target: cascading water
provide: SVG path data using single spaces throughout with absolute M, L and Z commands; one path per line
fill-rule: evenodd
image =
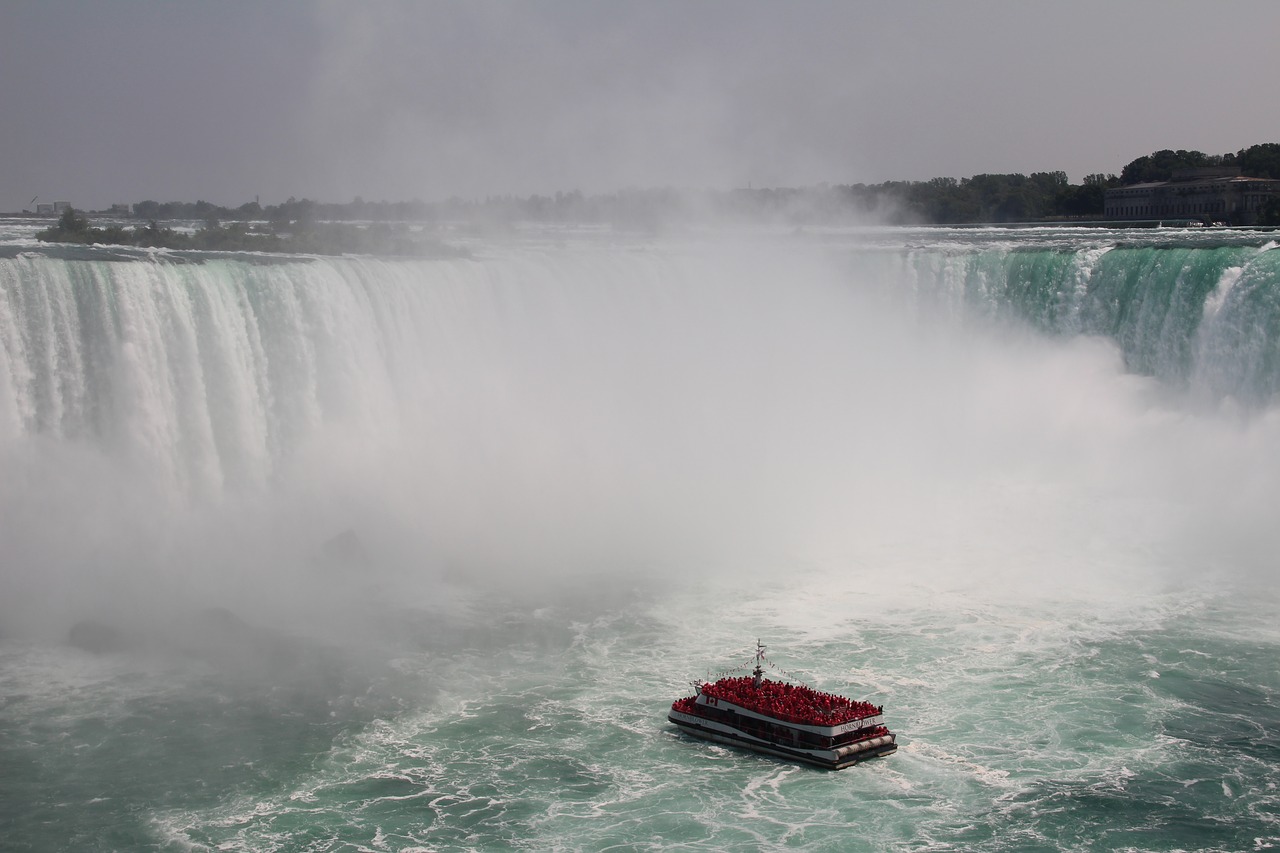
M 15 849 L 183 847 L 201 849 L 600 849 L 611 845 L 847 849 L 1243 849 L 1277 844 L 1275 626 L 1273 506 L 1280 497 L 1280 250 L 1251 232 L 892 231 L 613 241 L 571 234 L 475 245 L 473 257 L 433 260 L 146 254 L 40 246 L 19 235 L 0 252 L 0 835 Z M 664 724 L 670 701 L 759 635 L 818 688 L 883 704 L 901 749 L 881 763 L 826 775 L 681 739 Z M 102 625 L 97 653 L 66 641 L 75 623 Z
M 1234 396 L 1250 403 L 1270 403 L 1280 389 L 1275 353 L 1279 351 L 1275 283 L 1280 276 L 1280 255 L 1271 241 L 1258 245 L 1080 245 L 1002 245 L 992 248 L 978 241 L 907 250 L 893 259 L 904 267 L 900 275 L 885 276 L 889 288 L 899 288 L 904 279 L 912 284 L 905 294 L 922 301 L 930 312 L 948 306 L 971 317 L 1015 318 L 1053 335 L 1097 335 L 1118 344 L 1130 370 L 1181 387 L 1192 387 L 1211 397 Z
M 565 272 L 597 278 L 606 290 L 617 275 L 630 276 L 638 287 L 663 288 L 672 276 L 656 257 L 635 257 L 626 271 L 612 258 L 610 268 L 566 270 L 548 255 L 519 262 L 328 260 L 277 262 L 212 260 L 201 263 L 93 261 L 24 256 L 0 261 L 0 423 L 7 437 L 38 434 L 64 439 L 89 438 L 147 455 L 175 481 L 196 490 L 269 477 L 274 459 L 330 416 L 394 419 L 397 396 L 460 333 L 440 326 L 448 311 L 464 312 L 452 322 L 491 324 L 486 334 L 503 336 L 502 322 L 530 298 L 546 298 L 549 284 Z M 1275 284 L 1280 275 L 1280 253 L 1266 245 L 1105 247 L 985 246 L 979 242 L 902 250 L 877 260 L 875 252 L 852 251 L 850 288 L 884 287 L 892 298 L 912 298 L 929 312 L 951 304 L 973 317 L 1014 317 L 1055 335 L 1098 335 L 1115 341 L 1133 372 L 1266 404 L 1280 388 L 1280 309 Z M 582 298 L 562 291 L 553 298 Z

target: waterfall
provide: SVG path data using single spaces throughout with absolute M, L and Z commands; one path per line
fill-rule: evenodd
M 1121 349 L 1128 370 L 1215 397 L 1230 395 L 1252 404 L 1269 403 L 1280 393 L 1280 254 L 1272 242 L 1263 246 L 1178 246 L 1038 248 L 907 249 L 900 258 L 903 268 L 899 275 L 885 275 L 886 287 L 902 289 L 918 307 L 951 306 L 968 317 L 1015 318 L 1053 336 L 1092 335 L 1110 339 Z
M 1211 471 L 1162 472 L 1161 446 L 1203 447 L 1196 425 L 1150 418 L 1152 388 L 1212 401 L 1237 400 L 1233 411 L 1266 413 L 1280 389 L 1280 254 L 1272 245 L 1130 245 L 1079 240 L 1065 246 L 955 239 L 940 244 L 873 246 L 795 241 L 490 246 L 475 257 L 433 260 L 160 255 L 121 260 L 101 250 L 0 256 L 0 516 L 12 571 L 0 591 L 17 611 L 55 587 L 91 599 L 127 587 L 131 596 L 216 597 L 190 588 L 224 577 L 227 589 L 243 590 L 305 563 L 323 540 L 355 527 L 402 568 L 516 566 L 529 578 L 568 567 L 684 565 L 704 559 L 737 566 L 789 559 L 796 548 L 856 549 L 859 538 L 911 537 L 929 513 L 1028 483 L 1082 480 L 1061 493 L 1107 495 L 1121 483 L 1164 492 L 1163 480 L 1181 478 L 1231 502 Z M 934 521 L 968 537 L 982 535 L 986 518 Z M 1127 504 L 1098 524 L 1133 524 Z M 1202 428 L 1229 434 L 1226 422 Z
M 530 361 L 551 372 L 572 349 L 571 382 L 604 367 L 597 344 L 631 366 L 641 356 L 660 366 L 673 351 L 696 346 L 700 320 L 719 326 L 758 307 L 762 289 L 774 288 L 765 307 L 804 322 L 794 273 L 773 270 L 772 278 L 736 266 L 737 283 L 719 264 L 675 251 L 617 250 L 585 253 L 531 252 L 481 260 L 300 259 L 275 262 L 217 259 L 200 262 L 91 260 L 28 256 L 0 259 L 0 439 L 36 435 L 64 441 L 88 441 L 145 464 L 182 491 L 203 493 L 268 483 L 286 454 L 326 423 L 350 423 L 367 433 L 403 423 L 404 406 L 427 406 L 442 389 L 522 393 L 510 383 L 529 380 Z M 1091 335 L 1113 340 L 1131 371 L 1210 394 L 1266 404 L 1280 392 L 1280 251 L 1268 246 L 908 249 L 853 254 L 846 287 L 880 291 L 921 311 L 952 313 L 957 320 L 1015 318 L 1054 336 Z M 629 325 L 639 325 L 634 352 L 622 354 L 617 341 Z M 721 281 L 713 292 L 703 278 Z

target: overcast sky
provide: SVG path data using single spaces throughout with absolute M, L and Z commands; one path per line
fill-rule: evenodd
M 34 197 L 92 208 L 147 199 L 269 204 L 294 196 L 327 201 L 437 199 L 505 193 L 606 192 L 633 186 L 711 187 L 804 185 L 1063 169 L 1075 183 L 1090 172 L 1118 172 L 1129 159 L 1166 147 L 1221 153 L 1280 138 L 1274 88 L 1280 78 L 1280 1 L 1262 0 L 1216 4 L 1143 0 L 1092 2 L 838 2 L 727 0 L 468 2 L 245 2 L 0 0 L 0 210 L 21 210 Z

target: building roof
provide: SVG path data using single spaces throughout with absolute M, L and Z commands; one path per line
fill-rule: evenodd
M 1280 184 L 1280 180 L 1265 178 L 1242 176 L 1224 176 L 1191 180 L 1172 180 L 1131 184 L 1107 189 L 1107 194 L 1123 190 L 1150 190 L 1168 187 L 1175 187 L 1179 189 L 1196 189 L 1226 184 L 1236 185 L 1243 184 L 1262 184 L 1273 185 Z

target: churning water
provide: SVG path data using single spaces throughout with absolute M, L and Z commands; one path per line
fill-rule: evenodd
M 473 244 L 471 258 L 420 260 L 140 253 L 41 246 L 16 227 L 0 246 L 0 830 L 5 849 L 405 850 L 409 849 L 1254 850 L 1280 845 L 1280 725 L 1275 583 L 1280 532 L 1280 253 L 1265 235 L 1238 231 L 900 230 L 627 239 L 571 232 Z M 778 662 L 819 688 L 883 704 L 900 752 L 837 774 L 810 770 L 680 737 L 664 717 L 691 680 L 738 661 L 759 636 Z

